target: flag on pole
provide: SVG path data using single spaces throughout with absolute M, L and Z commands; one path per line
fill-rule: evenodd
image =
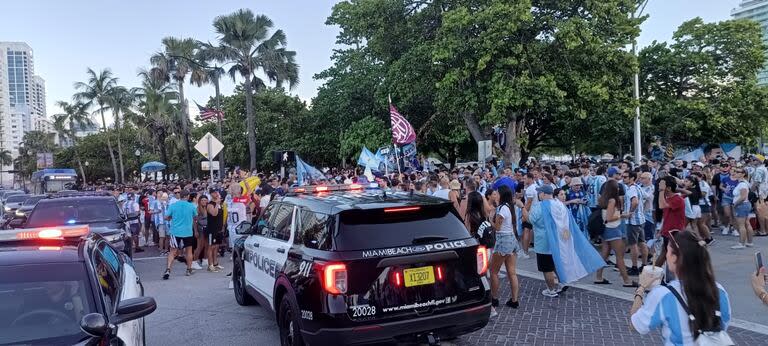
M 195 103 L 198 108 L 199 112 L 199 116 L 201 120 L 209 120 L 215 118 L 223 118 L 224 115 L 222 111 L 217 109 L 200 106 L 196 101 Z
M 416 135 L 414 130 L 410 123 L 401 115 L 389 99 L 390 116 L 392 133 L 393 143 L 397 145 L 403 145 L 411 143 L 416 140 Z

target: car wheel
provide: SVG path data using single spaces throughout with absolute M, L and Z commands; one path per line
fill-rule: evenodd
M 235 264 L 233 267 L 233 271 L 232 276 L 234 292 L 237 303 L 242 306 L 254 305 L 256 303 L 254 298 L 246 291 L 245 279 L 245 275 L 243 269 L 243 263 L 236 258 L 235 260 Z
M 278 319 L 278 324 L 280 335 L 281 345 L 286 346 L 302 346 L 304 345 L 300 329 L 300 322 L 298 316 L 298 309 L 291 302 L 289 297 L 284 296 L 280 304 Z

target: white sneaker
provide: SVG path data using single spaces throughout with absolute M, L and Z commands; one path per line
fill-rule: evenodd
M 207 259 L 203 259 L 202 262 L 202 266 L 204 267 L 208 267 L 208 263 Z
M 498 314 L 495 308 L 493 306 L 490 314 L 490 318 L 493 318 L 497 316 Z
M 522 252 L 520 256 L 523 259 L 530 259 L 530 255 L 526 254 L 528 253 Z
M 754 244 L 752 243 L 745 243 L 745 246 L 748 247 L 754 247 Z
M 197 261 L 193 261 L 192 264 L 192 269 L 197 270 L 201 270 L 202 268 L 202 267 Z
M 728 235 L 729 233 L 729 229 L 725 227 L 722 227 L 721 230 L 721 235 Z
M 544 289 L 542 292 L 542 296 L 543 294 L 544 296 L 554 298 L 559 296 L 557 292 L 553 290 L 548 289 Z
M 738 237 L 740 235 L 738 231 L 735 229 L 732 230 L 732 235 L 736 237 Z
M 740 243 L 735 244 L 737 245 L 731 246 L 731 249 L 744 249 L 745 247 L 746 246 Z

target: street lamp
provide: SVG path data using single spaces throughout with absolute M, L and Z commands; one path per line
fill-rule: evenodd
M 137 161 L 137 168 L 138 166 L 137 174 L 139 178 L 139 181 L 141 181 L 141 165 L 140 161 L 141 151 L 138 149 L 136 149 L 134 153 L 136 157 Z
M 641 136 L 640 108 L 639 83 L 639 60 L 637 50 L 637 38 L 635 38 L 632 43 L 632 52 L 638 63 L 637 70 L 634 75 L 633 85 L 634 97 L 637 103 L 635 108 L 634 129 L 634 160 L 637 165 L 641 164 L 642 149 Z M 638 18 L 642 15 L 649 0 L 644 0 L 642 3 L 638 4 L 638 8 L 632 13 L 632 18 Z

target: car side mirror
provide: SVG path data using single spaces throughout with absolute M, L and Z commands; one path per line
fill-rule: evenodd
M 235 230 L 237 235 L 246 235 L 251 234 L 251 231 L 252 225 L 250 222 L 244 221 L 238 225 Z
M 119 303 L 115 314 L 110 318 L 110 322 L 115 325 L 117 325 L 144 317 L 150 314 L 156 310 L 156 303 L 153 297 L 140 297 L 136 298 L 132 298 L 124 300 Z
M 102 314 L 98 313 L 90 313 L 83 316 L 80 322 L 80 326 L 83 331 L 89 335 L 95 337 L 101 337 L 106 335 L 109 330 L 109 326 L 105 318 Z

